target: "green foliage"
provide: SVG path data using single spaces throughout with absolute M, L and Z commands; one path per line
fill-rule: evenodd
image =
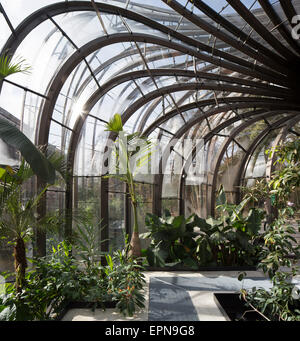
M 2 210 L 2 215 L 0 221 L 0 235 L 8 239 L 13 240 L 20 237 L 20 238 L 25 239 L 31 236 L 33 232 L 34 228 L 37 228 L 37 220 L 35 214 L 35 210 L 41 198 L 44 194 L 47 188 L 46 186 L 40 193 L 33 197 L 26 200 L 21 200 L 22 188 L 18 186 L 6 197 L 6 201 L 3 205 Z
M 296 266 L 295 266 L 300 257 L 300 248 L 295 238 L 296 229 L 287 223 L 287 219 L 291 218 L 298 208 L 289 206 L 289 199 L 291 195 L 300 186 L 300 141 L 296 140 L 280 146 L 274 150 L 268 151 L 270 158 L 275 151 L 277 158 L 275 163 L 280 166 L 272 175 L 271 179 L 268 183 L 264 182 L 253 188 L 247 190 L 246 196 L 254 201 L 258 202 L 262 197 L 266 196 L 271 198 L 271 204 L 277 212 L 277 219 L 271 218 L 263 236 L 264 240 L 264 244 L 260 253 L 260 262 L 257 267 L 262 269 L 264 273 L 267 273 L 272 282 L 273 286 L 270 290 L 255 287 L 248 291 L 242 290 L 241 297 L 252 309 L 258 312 L 268 320 L 273 321 L 300 321 L 300 299 L 299 291 L 292 282 L 293 277 L 298 273 Z M 289 271 L 282 271 L 282 267 L 289 269 Z
M 24 197 L 23 188 L 24 183 L 31 179 L 35 172 L 32 168 L 23 158 L 20 165 L 16 170 L 8 166 L 0 168 L 0 238 L 4 238 L 10 243 L 15 245 L 14 249 L 15 267 L 17 278 L 20 277 L 20 283 L 24 283 L 25 269 L 27 266 L 25 247 L 25 243 L 33 236 L 35 231 L 43 229 L 50 231 L 55 231 L 59 223 L 58 218 L 55 213 L 48 213 L 41 217 L 37 216 L 37 207 L 49 186 L 47 183 L 43 188 L 39 189 L 37 194 L 27 198 Z M 56 170 L 62 173 L 64 172 L 62 157 L 55 152 L 47 156 L 49 160 L 45 158 L 52 166 L 54 171 L 54 176 Z M 24 244 L 24 247 L 19 247 L 18 244 Z M 15 284 L 18 286 L 18 280 Z
M 269 290 L 253 287 L 251 291 L 242 290 L 241 297 L 245 300 L 246 304 L 252 308 L 256 309 L 270 321 L 300 321 L 300 302 L 299 297 L 294 299 L 295 285 L 291 281 L 292 276 L 296 273 L 278 272 L 272 277 L 272 288 Z
M 268 273 L 269 277 L 271 278 L 275 276 L 277 271 L 283 266 L 291 268 L 295 263 L 300 256 L 300 247 L 297 242 L 294 236 L 296 232 L 294 228 L 290 225 L 286 225 L 284 219 L 276 219 L 271 225 L 264 235 L 265 242 L 260 254 L 261 261 L 258 266 L 266 273 Z
M 108 122 L 106 128 L 109 131 L 119 135 L 115 143 L 114 150 L 116 164 L 115 165 L 115 174 L 111 174 L 107 175 L 107 178 L 115 178 L 127 184 L 128 191 L 131 202 L 133 213 L 133 225 L 132 229 L 134 238 L 132 244 L 132 255 L 139 257 L 141 253 L 138 235 L 139 230 L 137 213 L 138 199 L 136 191 L 134 177 L 139 169 L 144 165 L 148 163 L 151 153 L 151 142 L 143 137 L 140 133 L 129 134 L 124 131 L 122 123 L 121 116 L 117 114 Z
M 295 209 L 291 209 L 288 205 L 288 201 L 290 196 L 296 189 L 300 187 L 300 140 L 296 140 L 280 146 L 273 150 L 268 151 L 270 156 L 274 153 L 276 153 L 277 159 L 275 163 L 279 165 L 279 169 L 274 172 L 268 185 L 270 193 L 274 198 L 272 205 L 282 211 L 281 214 L 286 214 L 293 215 Z
M 157 217 L 156 215 L 148 213 L 146 216 L 145 223 L 149 232 L 140 235 L 141 238 L 150 238 L 151 242 L 150 246 L 147 250 L 147 257 L 148 263 L 152 266 L 163 266 L 167 263 L 182 263 L 193 268 L 197 268 L 197 262 L 195 256 L 197 245 L 193 238 L 198 235 L 193 231 L 195 226 L 195 215 L 193 215 L 187 219 L 182 216 L 172 217 L 169 211 L 166 210 L 164 218 Z
M 30 67 L 26 65 L 25 66 L 25 61 L 24 59 L 20 59 L 14 62 L 12 62 L 12 58 L 7 55 L 3 54 L 1 55 L 0 56 L 0 80 L 4 79 L 10 75 L 18 73 L 28 73 L 30 69 Z
M 300 299 L 299 291 L 292 282 L 293 277 L 298 273 L 297 269 L 295 265 L 300 255 L 299 248 L 294 237 L 295 231 L 291 226 L 285 226 L 284 221 L 280 219 L 274 221 L 264 235 L 265 244 L 260 253 L 260 261 L 258 267 L 268 274 L 272 282 L 272 288 L 269 290 L 253 287 L 252 290 L 242 290 L 241 297 L 252 309 L 258 312 L 268 320 L 273 321 L 300 321 Z M 282 266 L 290 269 L 288 272 L 282 271 Z M 244 277 L 241 275 L 240 280 Z
M 64 242 L 53 248 L 51 256 L 41 258 L 32 262 L 36 268 L 26 274 L 26 285 L 20 293 L 15 291 L 11 286 L 6 294 L 2 296 L 0 300 L 3 310 L 10 311 L 10 315 L 5 314 L 5 316 L 0 315 L 0 319 L 5 320 L 15 320 L 19 321 L 38 320 L 46 320 L 53 319 L 54 315 L 60 312 L 64 304 L 68 300 L 75 300 L 86 294 L 85 283 L 74 261 L 70 256 L 71 246 Z
M 215 219 L 211 217 L 207 219 L 201 218 L 194 214 L 187 219 L 182 216 L 174 217 L 167 211 L 165 217 L 161 218 L 151 214 L 147 214 L 145 222 L 147 229 L 150 231 L 140 236 L 143 238 L 151 238 L 151 244 L 147 251 L 147 257 L 148 263 L 152 266 L 165 266 L 166 263 L 180 263 L 192 268 L 196 269 L 200 266 L 239 265 L 256 265 L 263 242 L 262 234 L 260 233 L 261 223 L 264 215 L 262 211 L 254 208 L 250 210 L 247 216 L 243 216 L 243 210 L 248 200 L 243 201 L 238 205 L 232 205 L 227 203 L 226 197 L 223 188 L 221 188 L 217 200 L 218 204 L 219 218 Z M 196 232 L 195 228 L 199 228 L 199 232 Z
M 211 218 L 205 219 L 198 218 L 198 226 L 200 229 L 200 236 L 197 240 L 198 245 L 197 254 L 200 264 L 221 265 L 256 265 L 258 259 L 258 255 L 261 247 L 262 237 L 260 230 L 263 217 L 263 211 L 253 208 L 251 209 L 246 217 L 243 214 L 243 209 L 247 201 L 244 201 L 237 205 L 228 204 L 224 196 L 223 189 L 220 189 L 220 195 L 222 199 L 217 207 L 219 211 L 219 218 L 215 219 Z
M 81 263 L 88 269 L 90 269 L 100 264 L 101 248 L 101 243 L 105 243 L 105 240 L 100 240 L 100 233 L 103 228 L 101 225 L 102 221 L 100 219 L 97 223 L 93 223 L 91 215 L 87 213 L 76 222 L 73 234 L 74 235 L 73 240 L 74 249 L 75 249 Z
M 300 162 L 300 140 L 298 139 L 297 139 L 281 145 L 274 149 L 269 150 L 266 152 L 270 155 L 274 154 L 272 153 L 276 153 L 277 158 L 274 164 L 278 163 L 282 165 L 286 165 L 286 164 L 290 165 L 294 165 Z
M 39 150 L 44 154 L 48 161 L 52 166 L 58 176 L 59 175 L 66 183 L 68 180 L 70 175 L 66 158 L 66 156 L 52 147 L 52 149 L 49 145 L 48 147 L 40 147 Z M 37 175 L 39 176 L 38 172 Z M 58 177 L 57 175 L 56 180 Z
M 133 182 L 133 178 L 138 169 L 144 165 L 148 161 L 151 154 L 151 142 L 145 138 L 139 133 L 137 132 L 130 134 L 124 131 L 120 115 L 115 114 L 113 118 L 108 122 L 106 126 L 106 130 L 113 132 L 119 135 L 116 140 L 113 151 L 115 156 L 115 174 L 108 175 L 108 177 L 113 177 L 117 178 L 123 182 L 126 182 L 129 186 L 130 191 Z
M 119 114 L 115 114 L 113 118 L 107 123 L 107 127 L 106 131 L 117 132 L 115 133 L 123 131 L 123 126 L 121 116 Z
M 138 307 L 144 307 L 144 298 L 141 292 L 145 283 L 144 276 L 140 270 L 144 269 L 139 265 L 137 260 L 128 257 L 128 249 L 115 252 L 112 256 L 106 255 L 107 265 L 103 266 L 100 262 L 88 262 L 83 266 L 71 255 L 72 245 L 64 241 L 53 247 L 50 255 L 32 261 L 35 268 L 26 274 L 26 283 L 21 292 L 17 292 L 12 284 L 6 284 L 6 293 L 0 296 L 0 321 L 15 321 L 54 320 L 69 302 L 86 302 L 95 306 L 99 305 L 105 308 L 104 303 L 110 301 L 115 301 L 119 310 L 122 314 L 132 316 Z
M 108 255 L 106 257 L 107 266 L 103 268 L 108 284 L 107 289 L 112 298 L 112 300 L 117 302 L 116 306 L 123 315 L 133 316 L 137 308 L 143 308 L 145 299 L 141 292 L 145 283 L 143 272 L 142 274 L 143 267 L 139 265 L 140 261 L 128 256 L 129 248 L 127 243 L 127 248 L 114 252 L 112 256 Z
M 253 186 L 249 187 L 242 187 L 243 197 L 243 199 L 252 204 L 253 205 L 259 204 L 263 204 L 265 202 L 266 198 L 270 196 L 269 192 L 269 188 L 267 182 L 265 178 L 258 180 L 256 180 Z
M 5 174 L 3 174 L 0 184 L 0 237 L 5 239 L 10 243 L 14 245 L 14 254 L 16 278 L 16 285 L 20 290 L 25 280 L 25 272 L 27 265 L 25 245 L 28 240 L 32 237 L 35 231 L 43 227 L 49 226 L 47 223 L 48 215 L 39 220 L 36 214 L 36 208 L 47 189 L 48 185 L 41 189 L 39 193 L 29 198 L 23 198 L 23 191 L 22 184 L 32 176 L 32 170 L 23 161 L 17 171 L 14 171 L 8 167 L 5 168 Z

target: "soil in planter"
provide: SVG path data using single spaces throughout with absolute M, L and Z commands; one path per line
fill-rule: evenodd
M 226 314 L 231 321 L 267 321 L 261 315 L 254 311 L 251 311 L 251 307 L 247 307 L 245 303 L 240 299 L 240 294 L 230 293 L 215 293 L 214 296 L 217 303 L 221 311 Z

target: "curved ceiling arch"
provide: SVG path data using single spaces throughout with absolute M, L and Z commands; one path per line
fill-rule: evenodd
M 132 12 L 126 9 L 103 3 L 96 3 L 98 10 L 105 13 L 118 15 L 144 24 L 149 27 L 159 30 L 161 32 L 192 46 L 200 51 L 204 51 L 207 53 L 227 60 L 230 64 L 224 64 L 224 67 L 230 67 L 231 63 L 236 63 L 250 69 L 257 69 L 268 74 L 280 76 L 278 73 L 260 66 L 255 63 L 253 64 L 243 59 L 214 48 L 188 37 L 161 24 L 135 12 Z M 9 51 L 10 54 L 14 54 L 17 48 L 24 38 L 36 27 L 44 21 L 57 15 L 70 12 L 79 11 L 94 11 L 94 8 L 92 4 L 85 1 L 70 1 L 49 5 L 37 11 L 24 20 L 15 30 L 15 34 L 11 36 L 1 51 Z M 219 61 L 213 57 L 206 61 L 209 61 L 218 65 Z M 201 53 L 203 59 L 206 59 L 207 55 Z M 175 0 L 168 5 L 175 6 Z M 276 66 L 281 68 L 281 64 Z M 267 64 L 271 63 L 269 60 Z

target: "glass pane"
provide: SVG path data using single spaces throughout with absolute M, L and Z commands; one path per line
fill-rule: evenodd
M 6 82 L 4 82 L 3 85 L 0 97 L 1 108 L 7 110 L 10 114 L 14 116 L 21 122 L 22 114 L 23 110 L 24 96 L 24 91 L 21 89 L 17 87 Z
M 109 202 L 109 210 L 108 214 L 109 218 L 109 249 L 112 250 L 120 249 L 124 246 L 125 226 L 124 214 L 125 212 L 125 206 L 124 195 L 121 193 L 124 186 L 114 179 L 110 179 L 110 186 L 108 198 Z

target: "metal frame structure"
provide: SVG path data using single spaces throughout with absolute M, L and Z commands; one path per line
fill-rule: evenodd
M 232 153 L 239 149 L 244 154 L 239 163 L 239 168 L 230 189 L 235 195 L 235 200 L 240 200 L 239 188 L 252 156 L 263 144 L 266 137 L 272 132 L 278 132 L 277 143 L 292 134 L 298 138 L 300 108 L 299 91 L 300 42 L 291 37 L 292 19 L 300 10 L 300 5 L 293 1 L 280 1 L 274 4 L 267 0 L 257 0 L 254 10 L 248 0 L 224 0 L 225 6 L 219 9 L 205 1 L 163 0 L 155 6 L 137 1 L 114 0 L 109 2 L 73 1 L 58 2 L 39 9 L 28 16 L 17 27 L 13 27 L 4 5 L 0 9 L 11 31 L 11 35 L 2 48 L 2 52 L 14 56 L 24 45 L 28 36 L 48 23 L 52 28 L 40 46 L 46 46 L 55 35 L 59 36 L 51 58 L 60 50 L 56 67 L 48 78 L 44 93 L 23 84 L 7 80 L 0 84 L 2 92 L 8 84 L 24 91 L 24 104 L 32 96 L 36 96 L 34 143 L 38 145 L 50 144 L 51 134 L 58 134 L 61 142 L 60 149 L 66 153 L 72 177 L 63 190 L 65 194 L 65 207 L 71 211 L 77 204 L 78 188 L 73 179 L 80 175 L 77 169 L 79 163 L 83 164 L 81 177 L 101 177 L 99 194 L 101 218 L 107 228 L 102 231 L 102 239 L 109 239 L 109 181 L 102 177 L 105 173 L 91 174 L 84 167 L 85 151 L 89 150 L 92 159 L 101 164 L 104 160 L 96 157 L 102 153 L 96 148 L 99 134 L 109 138 L 102 131 L 101 125 L 109 120 L 114 108 L 121 108 L 124 127 L 131 131 L 139 130 L 146 137 L 156 136 L 161 141 L 167 141 L 160 163 L 161 173 L 156 175 L 152 184 L 153 213 L 161 214 L 163 198 L 169 196 L 162 191 L 166 180 L 163 170 L 162 160 L 171 149 L 171 155 L 180 154 L 172 142 L 186 138 L 204 140 L 208 169 L 206 187 L 206 214 L 214 214 L 214 205 L 221 165 L 231 145 Z M 184 160 L 179 179 L 176 199 L 179 213 L 185 214 L 185 200 L 186 172 L 195 160 L 197 150 L 195 146 Z M 75 33 L 64 25 L 64 20 L 83 23 L 84 42 L 79 41 Z M 240 136 L 260 122 L 266 125 L 251 140 L 248 135 L 246 146 Z M 127 196 L 125 194 L 125 229 L 130 232 L 131 214 Z M 37 237 L 39 254 L 45 254 L 46 235 L 40 233 Z M 85 30 L 91 19 L 96 25 L 90 39 Z M 68 221 L 65 228 L 65 235 L 72 234 L 72 222 Z M 39 206 L 40 213 L 45 213 L 47 205 L 46 201 Z M 76 113 L 76 104 L 81 101 L 80 113 Z M 104 152 L 108 149 L 104 141 L 101 147 Z M 94 125 L 89 132 L 87 127 L 92 121 Z M 87 137 L 92 139 L 91 145 L 85 142 Z M 103 247 L 106 251 L 110 245 L 106 242 Z M 24 106 L 21 116 L 25 119 Z M 102 51 L 112 51 L 107 55 Z

